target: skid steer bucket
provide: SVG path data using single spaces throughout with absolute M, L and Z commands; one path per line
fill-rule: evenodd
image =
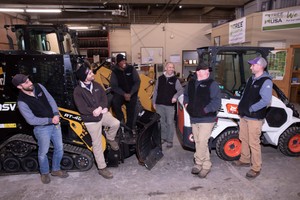
M 161 142 L 161 134 L 160 125 L 159 121 L 160 117 L 157 113 L 155 113 L 145 110 L 139 114 L 137 121 L 137 129 L 139 133 L 137 140 L 136 152 L 138 160 L 139 160 L 140 164 L 144 165 L 147 169 L 151 170 L 155 165 L 163 156 Z

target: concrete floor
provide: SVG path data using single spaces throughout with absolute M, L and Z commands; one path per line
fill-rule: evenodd
M 263 168 L 260 176 L 253 180 L 249 180 L 244 177 L 249 168 L 238 168 L 234 167 L 228 162 L 219 159 L 213 150 L 211 156 L 213 165 L 211 173 L 203 180 L 191 174 L 190 171 L 193 164 L 193 152 L 183 150 L 176 137 L 173 149 L 163 148 L 164 156 L 151 171 L 140 165 L 139 165 L 135 156 L 129 158 L 117 168 L 110 168 L 114 175 L 113 179 L 107 180 L 98 175 L 95 165 L 91 170 L 84 172 L 71 172 L 69 177 L 65 179 L 61 179 L 56 177 L 51 177 L 51 183 L 47 185 L 41 183 L 39 174 L 22 175 L 0 176 L 0 183 L 1 187 L 0 200 L 24 200 L 45 199 L 49 200 L 70 199 L 74 200 L 113 199 L 135 199 L 139 200 L 144 199 L 189 199 L 218 200 L 222 199 L 235 200 L 266 200 L 270 199 L 295 200 L 300 199 L 300 157 L 286 157 L 274 148 L 270 147 L 263 147 Z

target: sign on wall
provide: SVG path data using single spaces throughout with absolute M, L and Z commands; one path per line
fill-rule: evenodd
M 141 54 L 142 64 L 148 64 L 163 63 L 163 48 L 161 47 L 141 47 Z
M 300 28 L 300 10 L 292 10 L 288 11 L 273 11 L 263 12 L 262 23 L 262 30 L 265 31 L 278 30 L 296 28 Z
M 246 27 L 246 19 L 245 17 L 231 22 L 229 24 L 229 44 L 242 43 L 246 42 L 245 41 Z
M 272 76 L 273 80 L 283 80 L 285 74 L 286 68 L 286 62 L 287 50 L 272 50 L 268 57 L 268 71 L 271 76 Z

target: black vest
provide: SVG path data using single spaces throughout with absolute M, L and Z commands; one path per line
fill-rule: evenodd
M 124 71 L 121 70 L 116 68 L 113 70 L 115 74 L 117 77 L 118 83 L 118 87 L 119 87 L 124 91 L 127 93 L 130 93 L 131 90 L 133 85 L 134 85 L 133 74 L 133 66 L 129 65 L 124 69 Z
M 156 104 L 160 104 L 169 106 L 173 105 L 172 100 L 173 97 L 176 92 L 176 85 L 177 77 L 175 76 L 169 77 L 171 78 L 166 78 L 165 75 L 163 75 L 159 77 L 158 82 L 158 89 L 157 93 Z
M 204 81 L 203 80 L 197 88 L 195 88 L 195 86 L 196 80 L 192 79 L 191 79 L 188 84 L 188 90 L 189 102 L 187 108 L 187 110 L 191 117 L 203 118 L 204 117 L 216 116 L 217 112 L 204 113 L 204 109 L 210 102 L 210 87 L 213 82 L 213 80 L 212 79 L 208 79 Z
M 262 86 L 265 81 L 266 80 L 271 78 L 267 77 L 263 77 L 258 80 L 256 80 L 252 85 L 253 79 L 254 78 L 250 77 L 246 85 L 243 96 L 239 103 L 238 108 L 239 115 L 242 117 L 244 116 L 257 119 L 261 119 L 265 118 L 266 114 L 266 107 L 263 108 L 255 112 L 251 112 L 250 114 L 249 108 L 254 104 L 261 100 L 261 97 L 259 93 Z
M 43 91 L 39 85 L 38 84 L 34 84 L 35 90 L 34 89 L 35 95 L 35 97 L 31 96 L 30 96 L 22 92 L 19 93 L 18 101 L 21 101 L 27 104 L 31 110 L 33 114 L 37 117 L 42 117 L 53 118 L 54 116 L 53 111 Z

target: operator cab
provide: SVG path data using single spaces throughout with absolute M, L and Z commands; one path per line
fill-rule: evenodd
M 57 28 L 57 26 L 50 26 L 44 27 L 46 26 L 32 25 L 14 25 L 16 26 L 11 26 L 11 30 L 16 33 L 16 38 L 18 50 L 36 52 L 43 54 L 49 54 L 47 55 L 56 54 L 56 55 L 63 54 L 73 54 L 78 55 L 78 50 L 75 43 L 76 41 L 75 32 L 72 32 L 63 26 Z
M 233 47 L 226 47 L 212 46 L 208 47 L 198 48 L 197 51 L 199 55 L 199 59 L 207 64 L 212 67 L 212 71 L 210 76 L 218 82 L 222 91 L 222 98 L 240 98 L 246 84 L 247 80 L 251 75 L 251 71 L 247 60 L 253 59 L 254 57 L 261 56 L 265 58 L 267 57 L 272 48 L 260 47 L 262 48 L 240 47 L 235 48 Z

